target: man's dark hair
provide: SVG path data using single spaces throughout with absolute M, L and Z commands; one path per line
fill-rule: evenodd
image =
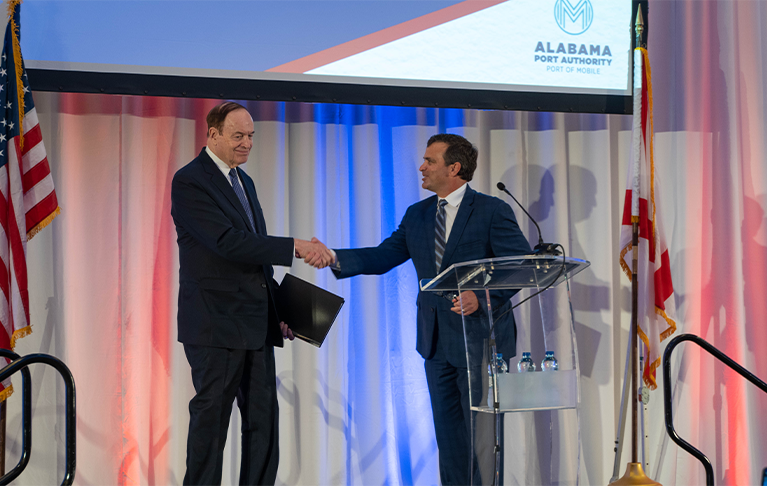
M 223 128 L 224 122 L 228 114 L 239 109 L 246 109 L 245 107 L 238 103 L 230 101 L 218 105 L 211 109 L 207 115 L 206 120 L 209 134 L 210 128 L 215 128 L 221 135 Z
M 478 151 L 471 142 L 459 135 L 451 134 L 438 134 L 431 137 L 427 143 L 427 147 L 434 143 L 441 142 L 447 144 L 444 156 L 445 164 L 450 165 L 457 162 L 461 164 L 461 168 L 457 175 L 464 180 L 471 181 L 477 166 Z

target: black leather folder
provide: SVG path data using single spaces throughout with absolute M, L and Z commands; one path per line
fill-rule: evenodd
M 321 346 L 340 310 L 345 301 L 341 297 L 290 274 L 286 274 L 276 293 L 276 302 L 279 318 L 287 324 L 295 336 L 317 347 Z

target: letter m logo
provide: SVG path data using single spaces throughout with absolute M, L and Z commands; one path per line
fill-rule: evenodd
M 579 35 L 586 31 L 590 26 L 594 17 L 593 7 L 590 0 L 557 0 L 554 9 L 554 17 L 559 27 L 565 32 L 572 35 Z

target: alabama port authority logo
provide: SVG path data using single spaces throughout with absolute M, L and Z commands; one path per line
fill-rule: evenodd
M 592 23 L 594 16 L 594 10 L 590 0 L 556 0 L 554 8 L 554 17 L 559 27 L 565 32 L 572 35 L 579 35 L 588 30 Z

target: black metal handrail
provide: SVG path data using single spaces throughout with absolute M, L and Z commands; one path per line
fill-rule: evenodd
M 21 460 L 15 468 L 0 479 L 0 485 L 6 485 L 21 473 L 28 463 L 31 446 L 31 397 L 29 377 L 28 365 L 39 363 L 48 365 L 57 370 L 64 381 L 65 389 L 65 460 L 66 468 L 62 486 L 69 486 L 74 482 L 76 463 L 76 393 L 74 379 L 68 367 L 60 360 L 52 356 L 44 354 L 33 354 L 21 357 L 6 350 L 0 350 L 5 357 L 15 356 L 17 357 L 0 371 L 0 382 L 5 380 L 18 371 L 22 371 L 23 403 L 23 439 L 24 449 Z
M 21 369 L 22 377 L 22 452 L 19 461 L 15 467 L 0 478 L 0 484 L 5 485 L 17 478 L 28 464 L 32 446 L 31 401 L 31 381 L 29 369 L 25 367 Z M 19 355 L 9 350 L 0 348 L 0 357 L 7 358 L 10 362 L 21 358 Z
M 714 486 L 714 471 L 710 460 L 700 451 L 680 437 L 676 432 L 673 423 L 671 388 L 670 378 L 671 364 L 671 354 L 677 345 L 685 341 L 692 341 L 762 390 L 767 394 L 767 384 L 705 340 L 693 334 L 683 334 L 671 339 L 664 352 L 663 359 L 664 401 L 665 421 L 666 429 L 672 440 L 683 449 L 701 461 L 705 469 L 707 486 Z

